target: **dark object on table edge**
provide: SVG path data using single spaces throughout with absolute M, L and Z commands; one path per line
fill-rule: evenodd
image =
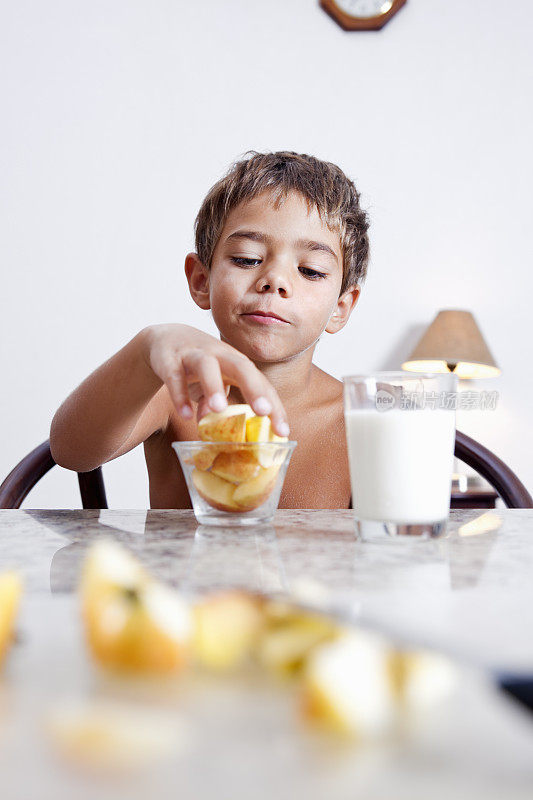
M 529 711 L 533 712 L 533 676 L 515 676 L 508 674 L 501 674 L 494 677 L 496 682 L 501 690 L 526 707 Z

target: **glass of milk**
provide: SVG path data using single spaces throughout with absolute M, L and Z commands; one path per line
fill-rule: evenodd
M 415 536 L 427 539 L 445 534 L 449 513 L 454 453 L 457 397 L 457 376 L 451 373 L 417 373 L 400 371 L 343 376 L 345 426 L 357 537 L 368 542 Z

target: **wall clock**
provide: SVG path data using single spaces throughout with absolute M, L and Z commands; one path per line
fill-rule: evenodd
M 377 30 L 383 27 L 395 14 L 405 4 L 406 0 L 320 0 L 320 5 L 346 31 L 361 30 Z

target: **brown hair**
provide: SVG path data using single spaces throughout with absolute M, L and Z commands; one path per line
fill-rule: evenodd
M 308 202 L 309 209 L 316 207 L 321 219 L 331 230 L 338 230 L 343 258 L 343 277 L 340 294 L 353 285 L 365 280 L 369 258 L 369 242 L 367 234 L 369 222 L 366 212 L 360 207 L 360 196 L 354 184 L 339 167 L 332 163 L 320 160 L 312 156 L 288 151 L 260 153 L 252 150 L 243 154 L 250 157 L 235 161 L 224 176 L 212 187 L 203 202 L 195 221 L 195 241 L 196 251 L 203 264 L 210 270 L 214 251 L 229 213 L 242 202 L 268 190 L 274 194 L 274 204 L 277 209 L 290 191 L 299 192 Z

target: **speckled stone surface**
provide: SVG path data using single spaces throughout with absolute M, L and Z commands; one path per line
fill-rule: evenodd
M 278 510 L 273 526 L 255 529 L 198 527 L 192 511 L 1 510 L 0 515 L 0 570 L 13 566 L 22 573 L 26 589 L 17 619 L 17 638 L 6 659 L 0 682 L 0 769 L 4 800 L 95 800 L 129 800 L 230 797 L 234 800 L 305 799 L 310 800 L 468 800 L 530 800 L 533 783 L 533 723 L 531 715 L 497 690 L 486 667 L 533 668 L 533 511 L 452 511 L 447 537 L 436 541 L 396 541 L 371 545 L 356 541 L 353 511 Z M 453 694 L 429 719 L 390 741 L 349 745 L 315 735 L 298 722 L 297 699 L 289 689 L 223 680 L 198 680 L 179 675 L 175 683 L 131 684 L 103 675 L 89 659 L 75 590 L 83 558 L 90 543 L 109 536 L 131 549 L 152 572 L 189 596 L 226 586 L 242 586 L 268 593 L 285 593 L 302 602 L 387 631 L 403 643 L 430 644 L 456 655 L 459 679 Z M 120 702 L 132 727 L 143 729 L 142 709 L 155 710 L 179 735 L 169 751 L 153 767 L 134 769 L 123 776 L 89 775 L 61 757 L 44 724 L 66 704 L 108 702 Z
M 432 541 L 406 540 L 374 544 L 357 541 L 352 510 L 340 510 L 277 510 L 273 525 L 252 529 L 199 526 L 191 510 L 0 510 L 0 566 L 20 568 L 29 593 L 71 593 L 75 587 L 81 562 L 89 544 L 100 537 L 112 537 L 127 546 L 159 577 L 190 595 L 229 586 L 240 586 L 268 593 L 287 593 L 306 602 L 382 628 L 415 643 L 438 646 L 473 663 L 503 670 L 533 672 L 533 511 L 501 509 L 492 511 L 452 510 L 446 537 Z

